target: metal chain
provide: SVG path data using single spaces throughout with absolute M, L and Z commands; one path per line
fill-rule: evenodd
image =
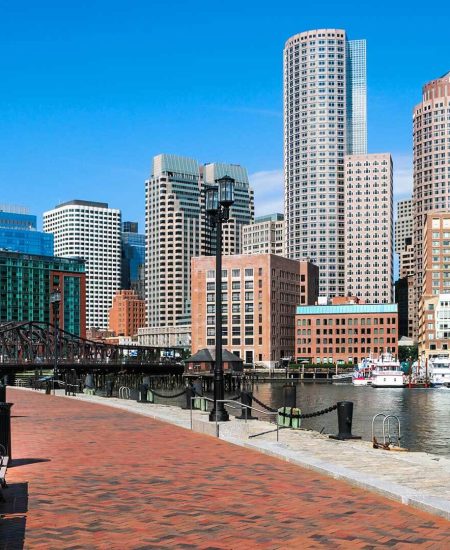
M 279 412 L 280 416 L 287 417 L 292 418 L 290 417 L 301 419 L 306 419 L 314 417 L 317 417 L 322 415 L 327 414 L 337 409 L 337 405 L 334 405 L 334 406 L 318 411 L 310 413 L 300 414 L 296 415 L 292 414 L 288 414 L 284 412 Z
M 275 409 L 267 405 L 258 399 L 254 396 L 253 397 L 253 401 L 254 401 L 262 407 L 271 412 L 277 412 L 277 409 Z
M 155 391 L 151 388 L 148 389 L 154 394 L 152 395 L 154 395 L 161 398 L 170 399 L 176 398 L 182 396 L 184 393 L 185 395 L 186 390 L 184 390 L 181 392 L 177 394 L 171 395 L 166 395 L 160 394 Z
M 305 419 L 315 417 L 322 415 L 327 414 L 337 409 L 337 404 L 332 406 L 316 412 L 297 415 L 296 414 L 295 418 Z M 267 410 L 273 412 L 277 412 L 278 410 L 271 407 L 267 405 L 253 396 L 253 400 L 258 404 Z M 284 413 L 280 413 L 281 416 L 291 416 Z

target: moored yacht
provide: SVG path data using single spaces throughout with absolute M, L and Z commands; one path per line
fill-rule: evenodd
M 450 357 L 436 357 L 429 360 L 428 368 L 430 385 L 433 387 L 446 387 L 450 382 Z
M 371 385 L 373 380 L 372 375 L 375 366 L 375 362 L 371 357 L 363 359 L 359 364 L 353 373 L 352 380 L 352 384 L 356 386 L 364 386 Z
M 390 353 L 384 353 L 374 362 L 374 368 L 372 372 L 372 387 L 379 388 L 405 387 L 405 377 L 399 361 Z

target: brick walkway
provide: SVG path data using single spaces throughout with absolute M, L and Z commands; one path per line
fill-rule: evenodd
M 246 549 L 261 548 L 363 548 L 422 546 L 428 548 L 449 548 L 450 522 L 443 520 L 354 488 L 344 483 L 257 453 L 134 414 L 106 407 L 35 393 L 8 389 L 8 400 L 13 402 L 13 449 L 15 464 L 8 472 L 9 489 L 4 492 L 8 502 L 0 505 L 0 548 L 65 549 L 134 549 L 189 548 Z

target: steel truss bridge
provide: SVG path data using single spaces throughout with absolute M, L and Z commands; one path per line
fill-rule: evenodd
M 60 329 L 49 323 L 29 321 L 25 322 L 9 322 L 0 324 L 0 373 L 4 374 L 27 370 L 43 370 L 56 368 L 61 371 L 74 369 L 78 372 L 96 371 L 105 373 L 116 372 L 147 372 L 157 374 L 179 374 L 183 373 L 183 367 L 175 358 L 175 352 L 181 353 L 182 348 L 174 348 L 148 347 L 128 345 L 116 345 L 88 340 Z

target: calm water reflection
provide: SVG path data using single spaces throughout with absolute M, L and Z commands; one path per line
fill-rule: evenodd
M 297 405 L 306 413 L 330 406 L 341 400 L 354 401 L 353 425 L 352 432 L 367 440 L 371 440 L 371 423 L 374 415 L 380 412 L 398 415 L 401 422 L 403 446 L 416 451 L 425 451 L 437 454 L 450 455 L 450 389 L 409 389 L 405 388 L 379 389 L 368 387 L 355 387 L 350 384 L 331 384 L 309 383 L 305 384 L 297 383 Z M 277 408 L 283 406 L 283 383 L 263 383 L 255 385 L 253 389 L 254 395 L 263 402 Z M 325 433 L 337 433 L 337 415 L 335 411 L 329 414 L 303 421 L 303 427 L 319 431 L 324 428 Z

